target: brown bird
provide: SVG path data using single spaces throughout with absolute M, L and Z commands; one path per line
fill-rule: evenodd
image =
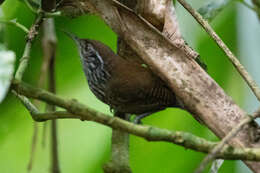
M 130 62 L 116 54 L 107 46 L 99 41 L 87 39 L 81 39 L 74 35 L 66 32 L 77 44 L 83 69 L 87 79 L 90 89 L 99 100 L 109 105 L 111 109 L 115 111 L 117 115 L 132 114 L 137 115 L 135 122 L 139 122 L 144 117 L 154 112 L 162 110 L 168 107 L 183 107 L 179 103 L 175 95 L 161 79 L 152 73 L 152 72 L 149 68 L 145 67 L 141 64 Z

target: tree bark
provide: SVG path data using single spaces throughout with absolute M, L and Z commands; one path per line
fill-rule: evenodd
M 247 115 L 245 111 L 241 109 L 207 73 L 190 57 L 182 50 L 177 47 L 156 28 L 142 18 L 111 0 L 84 0 L 82 5 L 84 10 L 93 12 L 103 18 L 103 19 L 111 28 L 115 32 L 134 50 L 153 71 L 161 77 L 184 104 L 188 111 L 192 113 L 194 117 L 199 117 L 218 137 L 222 138 L 227 134 Z M 235 146 L 246 147 L 260 147 L 260 141 L 250 137 L 248 134 L 256 134 L 259 129 L 258 125 L 252 123 L 240 131 L 237 136 L 233 138 L 229 143 Z M 260 172 L 260 163 L 256 162 L 246 162 L 253 172 Z

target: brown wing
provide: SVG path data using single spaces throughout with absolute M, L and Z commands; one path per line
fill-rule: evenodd
M 127 71 L 125 71 L 123 67 L 119 74 L 114 74 L 112 79 L 109 81 L 107 95 L 108 93 L 108 100 L 110 100 L 109 104 L 115 109 L 131 113 L 141 113 L 163 109 L 167 107 L 178 107 L 177 101 L 174 94 L 170 90 L 165 84 L 164 82 L 150 72 L 147 68 L 140 66 L 132 64 L 128 64 Z
M 139 64 L 127 61 L 121 57 L 113 53 L 111 49 L 105 45 L 93 40 L 89 42 L 94 43 L 95 47 L 98 51 L 103 59 L 106 67 L 106 70 L 109 71 L 110 76 L 112 76 L 106 85 L 106 97 L 105 102 L 115 109 L 122 112 L 131 113 L 144 113 L 158 110 L 163 109 L 170 106 L 178 106 L 175 96 L 168 88 L 163 81 L 162 81 L 156 76 L 147 68 L 143 67 Z

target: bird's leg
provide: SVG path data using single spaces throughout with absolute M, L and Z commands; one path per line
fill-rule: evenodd
M 131 121 L 131 117 L 132 115 L 127 113 L 126 115 L 125 113 L 125 120 L 129 121 L 130 122 Z
M 142 124 L 141 120 L 146 117 L 150 115 L 155 112 L 157 111 L 151 111 L 153 112 L 142 113 L 144 114 L 136 115 L 136 116 L 133 120 L 132 122 L 135 124 Z M 130 121 L 131 121 L 131 116 L 133 115 L 126 113 L 120 112 L 116 110 L 112 111 L 114 112 L 114 116 L 117 117 L 118 117 L 125 120 Z
M 142 124 L 141 120 L 146 117 L 150 115 L 155 112 L 157 111 L 152 111 L 154 112 L 149 112 L 138 115 L 137 114 L 133 121 L 133 123 L 138 124 Z

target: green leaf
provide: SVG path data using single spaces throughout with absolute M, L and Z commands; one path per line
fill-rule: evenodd
M 14 71 L 15 53 L 11 51 L 7 51 L 0 47 L 0 103 L 2 102 L 9 88 L 12 78 L 13 73 Z
M 7 0 L 9 1 L 5 1 L 5 3 L 3 3 L 1 7 L 2 7 L 2 10 L 4 15 L 4 19 L 6 19 L 10 20 L 14 18 L 16 18 L 16 16 L 14 16 L 14 15 L 18 9 L 20 2 L 16 0 Z

